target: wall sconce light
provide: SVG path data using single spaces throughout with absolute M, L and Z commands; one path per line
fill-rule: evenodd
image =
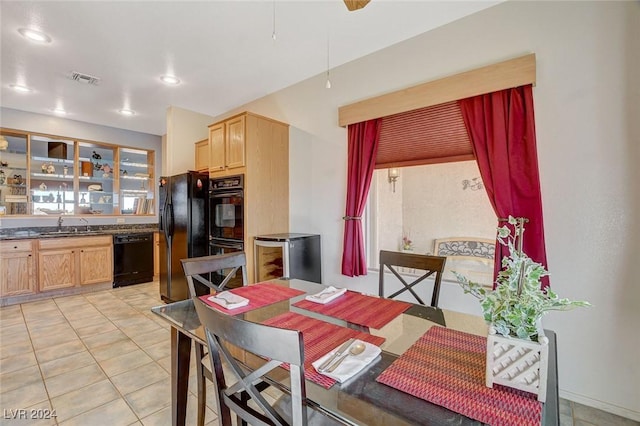
M 388 171 L 388 180 L 392 185 L 393 191 L 395 194 L 395 185 L 397 180 L 399 176 L 399 169 L 397 168 L 389 168 Z

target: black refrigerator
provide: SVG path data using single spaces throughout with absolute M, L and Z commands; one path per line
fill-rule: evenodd
M 185 173 L 160 179 L 159 198 L 160 270 L 160 296 L 166 302 L 171 302 L 188 299 L 189 295 L 186 279 L 180 261 L 181 259 L 199 257 L 208 255 L 208 200 L 209 182 L 207 173 L 189 171 Z

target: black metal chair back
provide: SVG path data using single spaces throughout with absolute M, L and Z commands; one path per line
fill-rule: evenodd
M 204 302 L 196 298 L 194 304 L 200 320 L 204 327 L 210 355 L 211 367 L 214 373 L 221 425 L 231 426 L 231 411 L 238 416 L 238 424 L 246 422 L 252 425 L 307 426 L 307 406 L 304 376 L 304 358 L 303 337 L 300 331 L 283 329 L 246 321 L 237 317 L 225 314 L 207 306 Z M 266 386 L 265 375 L 279 366 L 283 361 L 289 364 L 291 423 L 287 422 L 283 417 L 264 397 L 261 392 Z M 230 353 L 227 344 L 233 345 L 245 351 L 245 358 L 251 354 L 268 361 L 255 369 L 240 364 Z M 222 359 L 230 366 L 224 371 L 222 365 Z M 224 375 L 234 376 L 228 378 Z
M 186 276 L 189 289 L 190 297 L 194 297 L 203 294 L 202 287 L 208 292 L 210 288 L 217 291 L 223 291 L 227 286 L 231 280 L 235 278 L 237 272 L 241 270 L 242 278 L 242 285 L 247 286 L 246 261 L 246 256 L 244 252 L 233 252 L 220 255 L 216 255 L 184 259 L 181 260 L 182 266 Z M 214 277 L 219 278 L 214 281 Z
M 446 257 L 440 256 L 434 256 L 400 252 L 395 252 L 382 250 L 380 253 L 379 265 L 380 263 L 379 280 L 379 296 L 392 299 L 408 290 L 420 304 L 426 305 L 413 288 L 414 286 L 428 278 L 434 276 L 434 283 L 431 302 L 430 306 L 437 307 L 439 298 L 442 275 L 445 267 Z M 389 295 L 384 296 L 384 286 L 385 266 L 402 283 L 403 287 L 399 290 Z M 422 275 L 409 284 L 400 274 L 398 267 L 414 269 L 425 271 Z
M 182 259 L 181 263 L 187 280 L 190 297 L 194 299 L 198 296 L 211 292 L 209 290 L 222 291 L 240 269 L 242 276 L 243 286 L 247 286 L 246 263 L 246 256 L 244 252 L 233 252 L 219 255 Z M 201 344 L 195 343 L 197 378 L 198 402 L 197 422 L 198 426 L 204 426 L 206 409 L 206 391 L 205 378 L 215 383 L 212 372 L 206 365 L 206 352 Z M 211 278 L 215 273 L 216 278 L 223 277 L 218 284 L 212 282 Z

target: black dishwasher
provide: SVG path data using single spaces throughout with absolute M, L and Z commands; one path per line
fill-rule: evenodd
M 153 245 L 154 241 L 152 233 L 136 233 L 132 234 L 124 234 L 114 235 L 114 281 L 113 286 L 118 287 L 135 284 L 153 281 L 154 268 Z

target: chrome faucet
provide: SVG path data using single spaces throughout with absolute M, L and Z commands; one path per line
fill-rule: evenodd
M 63 217 L 64 216 L 60 215 L 57 222 L 57 226 L 58 232 L 60 232 L 62 231 Z
M 90 230 L 89 224 L 88 220 L 84 218 L 80 218 L 80 221 L 85 223 L 86 225 L 86 231 L 89 232 Z

